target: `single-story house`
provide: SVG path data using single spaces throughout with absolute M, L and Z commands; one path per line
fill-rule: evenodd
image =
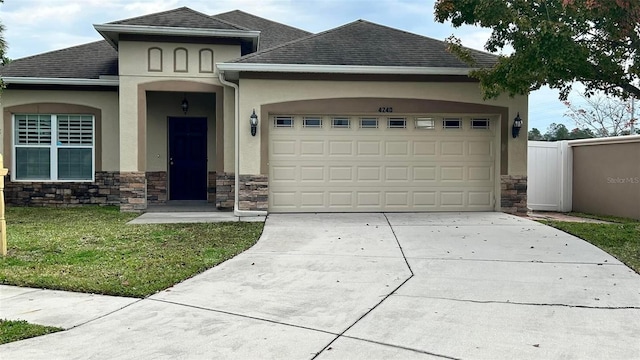
M 2 113 L 0 146 L 10 173 L 5 190 L 8 204 L 43 205 L 107 204 L 120 206 L 122 211 L 142 211 L 150 204 L 160 204 L 173 200 L 208 200 L 220 208 L 234 208 L 239 215 L 273 212 L 456 211 L 487 211 L 526 212 L 527 130 L 528 97 L 517 96 L 484 101 L 477 81 L 467 76 L 471 68 L 446 50 L 445 42 L 361 20 L 315 34 L 240 11 L 233 11 L 211 16 L 184 7 L 168 11 L 93 26 L 104 40 L 15 60 L 0 69 L 6 87 L 0 98 Z M 478 67 L 491 67 L 498 60 L 494 55 L 473 50 Z M 521 136 L 515 136 L 513 123 L 524 123 Z

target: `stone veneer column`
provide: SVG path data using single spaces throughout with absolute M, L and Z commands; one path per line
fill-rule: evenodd
M 167 171 L 156 171 L 154 172 L 146 172 L 147 190 L 147 200 L 148 204 L 165 204 L 167 200 Z
M 255 210 L 264 211 L 268 210 L 268 175 L 241 175 L 239 183 L 239 210 Z M 216 207 L 222 209 L 232 209 L 234 204 L 234 199 L 235 191 L 234 187 L 235 173 L 218 173 L 216 177 L 217 178 L 216 191 Z
M 233 173 L 219 172 L 221 173 L 216 173 L 215 201 L 215 204 L 218 209 L 233 209 L 234 203 L 234 185 L 235 174 Z
M 501 175 L 501 208 L 503 212 L 522 216 L 526 215 L 528 211 L 527 204 L 527 176 L 517 175 Z
M 268 211 L 268 175 L 240 175 L 239 188 L 239 206 L 240 210 L 249 210 Z
M 210 171 L 208 172 L 207 183 L 207 202 L 210 203 L 216 203 L 217 187 L 217 176 L 215 171 Z
M 146 189 L 146 177 L 145 172 L 120 172 L 120 210 L 124 212 L 139 212 L 147 208 Z

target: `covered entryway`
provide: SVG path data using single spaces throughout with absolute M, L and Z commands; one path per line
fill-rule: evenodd
M 384 116 L 377 114 L 355 116 L 311 115 L 275 115 L 270 117 L 269 170 L 270 187 L 269 212 L 350 212 L 373 211 L 493 211 L 495 207 L 496 170 L 496 119 L 488 116 L 443 116 L 403 114 Z
M 199 117 L 170 117 L 168 121 L 169 149 L 169 195 L 171 200 L 206 200 L 207 196 L 207 118 Z

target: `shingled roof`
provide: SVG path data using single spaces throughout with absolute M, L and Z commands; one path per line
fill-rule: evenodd
M 169 27 L 208 29 L 235 30 L 250 30 L 241 26 L 230 23 L 224 20 L 218 19 L 199 12 L 186 7 L 182 7 L 173 10 L 116 21 L 107 23 L 113 25 L 131 25 L 146 26 Z
M 312 34 L 312 33 L 293 27 L 276 22 L 247 13 L 239 10 L 236 10 L 211 16 L 214 18 L 223 20 L 248 29 L 260 31 L 260 39 L 259 50 L 270 48 L 281 44 L 307 36 Z
M 118 75 L 118 55 L 112 46 L 104 40 L 23 58 L 15 60 L 0 68 L 0 74 L 4 77 L 25 77 L 48 78 L 70 78 L 97 79 L 102 75 Z
M 234 63 L 287 64 L 325 65 L 386 66 L 468 68 L 469 65 L 461 61 L 457 57 L 446 50 L 446 43 L 430 38 L 362 20 L 358 20 L 340 27 L 257 52 L 232 61 Z M 497 56 L 471 49 L 471 54 L 476 58 L 478 67 L 491 67 L 497 62 Z

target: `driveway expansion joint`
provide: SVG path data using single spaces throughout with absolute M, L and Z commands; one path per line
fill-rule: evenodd
M 144 298 L 140 298 L 136 300 L 117 309 L 88 320 L 84 322 L 77 324 L 69 328 L 65 329 L 66 330 L 64 331 L 73 329 L 90 323 L 101 319 L 116 313 L 125 309 L 135 304 L 137 304 L 145 300 Z
M 600 306 L 578 305 L 574 305 L 558 303 L 538 303 L 516 302 L 508 301 L 486 300 L 481 300 L 463 299 L 442 297 L 422 296 L 400 295 L 396 295 L 396 296 L 408 298 L 421 298 L 451 301 L 469 303 L 482 304 L 500 304 L 511 305 L 534 306 L 561 307 L 606 310 L 640 310 L 640 306 L 622 306 L 618 307 L 610 306 Z
M 445 355 L 431 352 L 404 346 L 392 344 L 387 343 L 353 336 L 344 335 L 343 337 L 346 338 L 361 341 L 393 348 L 405 350 L 423 354 L 450 360 L 461 360 L 463 359 Z
M 278 321 L 244 314 L 238 313 L 217 309 L 208 308 L 200 306 L 193 305 L 175 302 L 166 300 L 158 299 L 150 299 L 150 298 L 146 300 L 168 304 L 190 308 L 200 310 L 217 313 L 249 319 L 259 321 L 285 326 L 301 329 L 323 333 L 333 335 L 337 335 L 336 333 L 324 330 L 293 324 Z
M 315 354 L 312 358 L 312 360 L 315 359 L 332 345 L 336 341 L 340 338 L 344 336 L 344 334 L 379 306 L 387 299 L 394 294 L 411 279 L 414 277 L 414 273 L 409 263 L 401 245 L 395 232 L 385 212 L 381 215 L 383 215 L 392 233 L 397 244 L 404 261 L 410 273 L 409 277 L 408 277 L 401 283 L 390 292 L 386 295 L 377 303 L 351 324 L 341 332 L 331 341 L 323 348 Z

